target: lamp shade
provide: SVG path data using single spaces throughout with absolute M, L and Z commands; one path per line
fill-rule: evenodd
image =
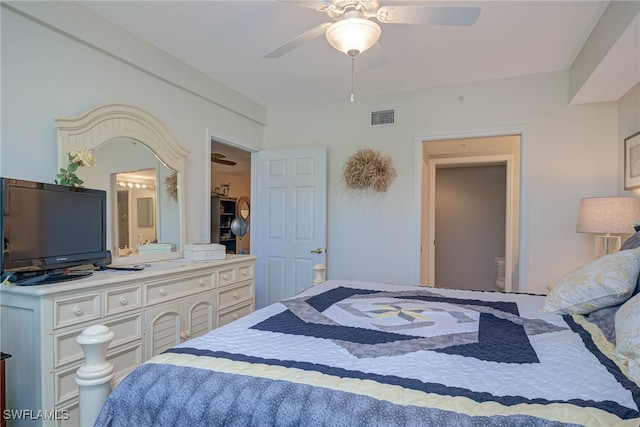
M 336 49 L 349 55 L 354 56 L 363 52 L 373 46 L 378 40 L 381 34 L 381 27 L 374 22 L 370 20 L 362 18 L 348 18 L 336 22 L 329 27 L 326 32 L 326 37 L 330 44 Z
M 632 197 L 595 197 L 593 198 L 584 198 L 580 200 L 577 227 L 576 231 L 583 233 L 608 234 L 608 233 L 619 234 L 625 234 L 634 233 L 634 226 L 640 219 L 640 198 Z

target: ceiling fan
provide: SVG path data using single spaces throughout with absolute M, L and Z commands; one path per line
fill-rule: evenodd
M 316 10 L 327 14 L 334 22 L 327 22 L 319 25 L 296 37 L 264 55 L 264 58 L 278 58 L 291 51 L 303 44 L 325 34 L 328 41 L 336 49 L 345 53 L 353 58 L 373 46 L 378 40 L 381 34 L 381 28 L 372 18 L 383 24 L 416 24 L 469 26 L 474 24 L 480 15 L 480 7 L 460 6 L 425 5 L 406 5 L 380 6 L 379 0 L 319 0 L 313 1 L 279 0 L 285 2 Z
M 211 161 L 215 163 L 232 166 L 236 166 L 237 162 L 226 159 L 226 155 L 219 153 L 212 153 L 211 156 Z

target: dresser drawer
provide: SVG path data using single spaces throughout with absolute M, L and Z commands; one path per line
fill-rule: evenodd
M 104 292 L 105 312 L 105 316 L 108 316 L 142 307 L 141 289 L 140 285 L 131 287 L 106 291 Z
M 107 354 L 107 360 L 113 364 L 114 368 L 114 376 L 112 383 L 118 383 L 124 376 L 142 363 L 142 346 L 139 342 L 137 345 L 124 349 L 113 352 Z M 75 381 L 75 374 L 80 365 L 74 365 L 74 366 L 55 373 L 54 390 L 54 403 L 57 405 L 62 404 L 78 397 L 78 387 Z
M 54 367 L 57 368 L 66 364 L 75 362 L 83 359 L 84 355 L 81 347 L 76 343 L 76 338 L 86 327 L 86 325 L 81 328 L 68 332 L 54 336 Z M 115 335 L 114 339 L 110 343 L 108 349 L 114 348 L 121 345 L 137 340 L 141 339 L 142 335 L 142 317 L 141 312 L 133 315 L 101 323 L 112 329 Z
M 56 300 L 54 302 L 54 329 L 56 329 L 96 319 L 100 317 L 100 293 L 95 293 L 72 298 Z
M 247 264 L 241 265 L 237 267 L 238 273 L 238 278 L 237 276 L 238 281 L 243 281 L 251 279 L 255 278 L 254 277 L 254 265 L 253 263 L 251 264 Z
M 254 310 L 253 300 L 252 302 L 232 310 L 226 312 L 218 313 L 217 319 L 217 323 L 218 327 L 223 326 L 248 314 L 252 313 Z
M 214 288 L 214 281 L 212 273 L 207 275 L 190 276 L 173 280 L 146 284 L 145 287 L 145 297 L 146 305 L 160 303 L 208 289 Z
M 218 271 L 218 283 L 220 287 L 236 283 L 237 279 L 237 267 L 232 267 L 228 268 L 223 268 Z
M 114 365 L 114 377 L 111 382 L 112 389 L 118 385 L 122 379 L 137 367 L 142 364 L 142 345 L 138 345 L 127 348 L 108 354 L 107 359 L 109 361 Z
M 59 415 L 55 421 L 55 427 L 79 427 L 79 418 L 80 414 L 79 409 L 79 403 L 76 399 L 76 401 L 63 407 L 56 409 Z
M 253 300 L 253 282 L 244 282 L 246 283 L 226 288 L 218 292 L 218 302 L 217 306 L 219 310 L 223 309 L 244 301 Z

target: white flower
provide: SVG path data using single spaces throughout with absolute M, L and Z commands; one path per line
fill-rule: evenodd
M 88 149 L 84 148 L 80 151 L 70 153 L 70 155 L 73 159 L 73 163 L 78 163 L 79 166 L 94 166 L 95 160 L 93 155 Z

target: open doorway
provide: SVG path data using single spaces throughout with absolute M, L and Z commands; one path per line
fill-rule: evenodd
M 474 262 L 481 262 L 485 273 L 485 286 L 470 287 L 474 289 L 496 290 L 498 286 L 508 292 L 519 291 L 520 238 L 520 182 L 521 134 L 500 136 L 424 141 L 422 145 L 423 152 L 422 205 L 422 238 L 421 283 L 431 286 L 457 287 L 451 278 L 436 273 L 437 266 L 454 265 L 461 272 L 468 272 L 473 276 Z M 494 212 L 484 219 L 487 223 L 475 224 L 476 228 L 488 228 L 499 216 L 504 218 L 494 236 L 465 234 L 454 234 L 465 228 L 448 225 L 453 234 L 436 230 L 437 216 L 456 217 L 456 211 L 442 212 L 443 206 L 437 206 L 438 170 L 453 169 L 447 175 L 457 175 L 459 194 L 451 194 L 447 197 L 462 197 L 464 204 L 448 208 L 457 209 L 464 205 L 467 210 L 474 198 L 480 202 L 485 202 L 485 207 L 478 205 L 477 209 L 494 208 Z M 488 203 L 473 192 L 494 190 L 496 186 L 500 187 L 501 196 Z M 445 243 L 454 241 L 458 248 L 464 245 L 465 251 L 438 253 L 440 248 L 446 249 Z M 501 175 L 504 170 L 504 181 L 489 183 L 487 173 L 493 177 Z M 505 245 L 493 244 L 487 256 L 489 241 L 495 242 L 501 239 Z M 504 215 L 498 214 L 493 204 L 498 204 Z M 438 283 L 437 278 L 447 277 L 447 283 Z M 475 184 L 482 184 L 487 181 L 486 187 L 474 188 Z M 467 277 L 454 280 L 468 281 Z M 465 284 L 462 288 L 469 288 L 469 282 Z M 472 172 L 473 178 L 465 177 Z M 457 191 L 450 188 L 442 191 Z M 477 253 L 483 256 L 469 256 Z M 496 253 L 503 251 L 503 255 Z
M 470 289 L 492 291 L 504 290 L 504 268 L 500 276 L 499 265 L 505 258 L 506 198 L 506 162 L 493 164 L 486 164 L 454 166 L 444 165 L 436 166 L 435 205 L 435 233 L 436 239 L 434 269 L 436 286 L 460 289 Z
M 247 150 L 211 137 L 211 183 L 210 242 L 224 245 L 228 254 L 250 254 L 251 206 L 251 152 Z M 237 217 L 245 220 L 248 226 L 247 231 L 233 222 Z

